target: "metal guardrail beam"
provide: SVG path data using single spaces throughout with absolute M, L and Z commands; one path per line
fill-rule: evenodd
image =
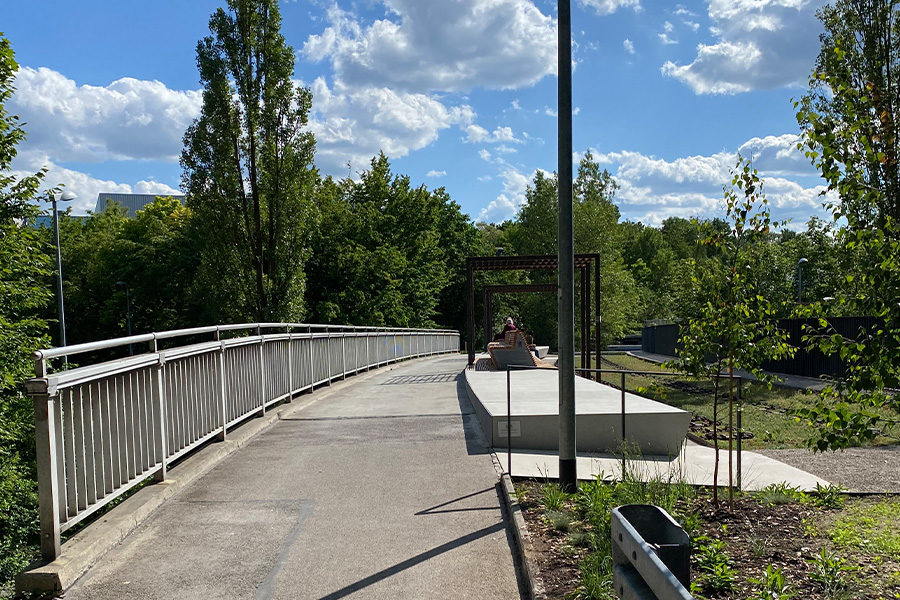
M 459 351 L 459 333 L 451 330 L 402 329 L 281 323 L 263 323 L 205 327 L 146 334 L 34 352 L 36 377 L 26 381 L 26 388 L 34 403 L 42 554 L 48 561 L 56 558 L 61 550 L 60 534 L 147 479 L 165 480 L 168 464 L 213 439 L 224 440 L 228 430 L 249 417 L 297 394 L 364 370 L 411 357 Z M 48 374 L 48 359 L 118 347 L 149 342 L 149 352 Z M 214 333 L 216 340 L 160 349 L 158 341 Z M 247 333 L 240 337 L 221 339 L 222 331 Z M 282 330 L 265 334 L 263 330 Z
M 688 589 L 690 582 L 690 543 L 687 534 L 669 514 L 661 508 L 650 505 L 628 505 L 615 508 L 611 514 L 611 531 L 614 565 L 613 576 L 615 591 L 622 600 L 694 600 Z

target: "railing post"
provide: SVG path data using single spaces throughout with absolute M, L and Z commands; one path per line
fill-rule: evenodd
M 155 481 L 161 482 L 165 481 L 167 477 L 168 459 L 168 442 L 166 433 L 167 429 L 166 424 L 167 413 L 166 409 L 165 380 L 165 355 L 159 352 L 157 340 L 155 338 L 152 342 L 152 348 L 153 352 L 158 354 L 158 360 L 154 372 L 156 383 L 156 390 L 158 401 L 158 413 L 157 413 L 159 425 L 156 432 L 159 436 L 156 446 L 160 456 L 161 468 L 154 476 Z
M 345 330 L 342 326 L 340 329 L 341 343 L 342 370 L 342 380 L 346 380 L 346 348 L 345 341 L 346 339 Z
M 312 333 L 312 327 L 308 325 L 308 332 L 309 340 L 308 349 L 310 376 L 310 388 L 312 391 L 315 387 L 316 379 L 316 374 L 314 362 L 314 356 L 313 347 L 314 341 Z
M 265 415 L 265 406 L 266 402 L 265 391 L 265 380 L 264 347 L 264 340 L 261 331 L 261 327 L 257 324 L 257 334 L 259 338 L 259 367 L 260 371 L 259 386 L 259 393 L 261 406 L 260 408 L 262 416 Z
M 288 395 L 285 402 L 291 402 L 292 400 L 294 390 L 293 379 L 293 359 L 291 326 L 287 326 L 287 333 L 288 337 L 287 346 L 287 352 L 288 374 L 289 380 Z
M 59 393 L 53 395 L 45 394 L 33 394 L 35 430 L 35 438 L 40 520 L 40 544 L 42 557 L 48 561 L 53 561 L 59 556 L 61 549 L 59 514 L 59 481 L 57 477 L 57 441 L 55 433 L 60 424 L 57 420 Z
M 371 335 L 370 334 L 370 330 L 366 329 L 365 333 L 366 355 L 365 353 L 366 370 L 368 371 L 371 369 L 372 365 L 370 354 L 370 343 L 369 345 Z
M 326 365 L 327 385 L 331 387 L 332 383 L 331 361 L 330 352 L 331 348 L 330 347 L 330 329 L 326 327 L 326 340 L 325 347 Z
M 226 349 L 220 338 L 220 347 L 218 356 L 219 374 L 219 390 L 220 410 L 221 414 L 220 425 L 221 430 L 217 436 L 217 441 L 225 441 L 226 439 L 228 417 L 227 413 L 226 390 L 226 380 L 225 373 L 226 369 L 225 356 Z M 219 333 L 217 329 L 217 338 L 219 338 Z

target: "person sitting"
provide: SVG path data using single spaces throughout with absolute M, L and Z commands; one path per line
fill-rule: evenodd
M 501 341 L 505 339 L 505 336 L 508 331 L 513 331 L 517 330 L 517 328 L 512 318 L 513 317 L 507 317 L 505 324 L 502 330 L 497 334 L 493 337 L 493 341 Z
M 540 356 L 536 346 L 534 343 L 533 336 L 532 334 L 526 334 L 526 342 L 530 351 L 537 357 L 540 358 Z

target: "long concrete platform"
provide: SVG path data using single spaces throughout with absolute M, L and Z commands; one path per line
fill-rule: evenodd
M 550 369 L 517 370 L 510 373 L 510 443 L 512 448 L 523 450 L 555 450 L 558 446 L 558 371 Z M 681 451 L 691 419 L 691 413 L 630 393 L 625 393 L 625 446 L 646 455 L 677 456 Z M 576 376 L 576 445 L 579 452 L 605 452 L 618 451 L 623 447 L 622 426 L 622 395 L 619 389 Z M 480 371 L 468 368 L 465 372 L 466 387 L 484 433 L 494 448 L 507 447 L 507 373 L 503 371 Z

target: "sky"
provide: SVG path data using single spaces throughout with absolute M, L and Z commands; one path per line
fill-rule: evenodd
M 314 92 L 309 126 L 317 141 L 316 165 L 323 173 L 356 179 L 380 150 L 389 157 L 394 172 L 410 175 L 413 184 L 444 188 L 474 221 L 499 222 L 514 216 L 536 171 L 556 171 L 557 151 L 556 0 L 284 0 L 280 3 L 286 40 L 296 51 L 295 80 Z M 589 151 L 620 185 L 615 198 L 623 219 L 658 225 L 669 216 L 710 218 L 724 215 L 722 188 L 740 152 L 761 172 L 773 217 L 800 230 L 811 216 L 822 216 L 823 182 L 797 147 L 798 131 L 792 100 L 803 96 L 819 46 L 818 0 L 712 0 L 680 3 L 645 0 L 572 0 L 574 141 L 576 160 Z M 62 184 L 78 195 L 72 211 L 81 215 L 94 208 L 98 192 L 180 193 L 182 135 L 202 107 L 195 53 L 197 42 L 209 33 L 208 18 L 226 0 L 156 0 L 149 2 L 82 0 L 7 0 L 0 29 L 10 40 L 20 66 L 9 110 L 23 119 L 28 137 L 12 167 L 19 175 L 48 167 L 47 184 Z

